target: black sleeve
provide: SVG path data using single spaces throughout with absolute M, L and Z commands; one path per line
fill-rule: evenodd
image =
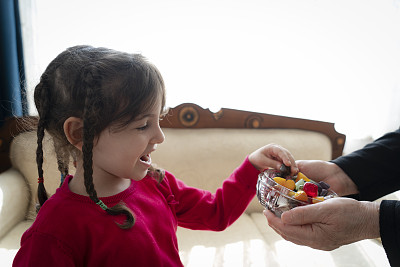
M 364 200 L 373 200 L 398 190 L 400 189 L 400 128 L 398 130 L 387 134 L 378 139 L 359 150 L 355 151 L 348 155 L 343 156 L 331 161 L 336 164 L 352 179 L 357 186 L 359 191 L 359 199 Z
M 362 200 L 373 200 L 398 190 L 400 189 L 400 129 L 396 131 L 389 133 L 360 149 L 348 155 L 340 157 L 332 161 L 340 167 L 354 182 L 357 185 L 359 192 L 358 198 Z M 388 258 L 391 266 L 400 266 L 400 201 L 390 200 L 385 200 L 381 202 L 379 220 L 382 243 Z
M 388 200 L 382 200 L 380 207 L 380 232 L 382 243 L 388 258 L 391 266 L 400 266 L 400 211 L 400 201 Z

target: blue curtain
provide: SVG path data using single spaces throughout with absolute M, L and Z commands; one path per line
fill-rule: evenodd
M 5 118 L 12 116 L 20 116 L 27 115 L 27 106 L 25 88 L 24 71 L 21 29 L 18 4 L 18 0 L 1 0 L 0 3 L 0 91 L 0 125 L 2 124 Z

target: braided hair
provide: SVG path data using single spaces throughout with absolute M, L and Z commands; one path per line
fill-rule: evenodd
M 71 156 L 82 152 L 84 174 L 84 183 L 86 191 L 92 201 L 97 204 L 110 215 L 118 215 L 123 214 L 127 217 L 123 224 L 118 224 L 120 228 L 125 229 L 132 227 L 134 223 L 134 217 L 132 211 L 122 203 L 109 208 L 98 198 L 93 181 L 92 154 L 94 139 L 106 128 L 110 126 L 121 128 L 126 126 L 140 115 L 154 107 L 160 97 L 163 110 L 165 106 L 165 89 L 162 77 L 156 67 L 139 54 L 130 54 L 105 48 L 97 48 L 89 46 L 74 46 L 64 51 L 51 62 L 41 77 L 39 84 L 35 88 L 34 97 L 39 116 L 37 127 L 37 146 L 36 157 L 39 181 L 38 186 L 38 209 L 42 206 L 48 198 L 44 184 L 43 161 L 43 149 L 42 145 L 45 132 L 49 133 L 53 139 L 57 158 L 58 168 L 63 178 L 68 174 L 68 168 Z M 81 152 L 69 143 L 65 135 L 63 126 L 68 117 L 77 117 L 83 120 L 83 144 Z M 163 171 L 152 167 L 148 171 L 160 182 L 163 178 Z

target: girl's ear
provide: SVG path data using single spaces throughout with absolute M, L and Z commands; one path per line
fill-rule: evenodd
M 64 132 L 68 141 L 74 146 L 81 151 L 82 151 L 83 139 L 82 141 L 83 135 L 83 120 L 79 118 L 75 117 L 70 117 L 64 122 L 63 129 L 64 127 Z

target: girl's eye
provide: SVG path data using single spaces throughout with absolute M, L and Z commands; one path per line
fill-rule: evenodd
M 142 126 L 137 128 L 137 130 L 143 131 L 144 130 L 148 128 L 148 124 L 146 122 L 146 124 Z

